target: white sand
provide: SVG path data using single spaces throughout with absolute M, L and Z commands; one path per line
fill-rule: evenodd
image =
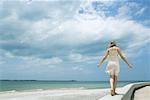
M 0 95 L 0 100 L 96 100 L 108 94 L 109 94 L 109 89 L 61 89 L 59 90 L 36 90 L 32 91 L 16 92 L 1 92 Z

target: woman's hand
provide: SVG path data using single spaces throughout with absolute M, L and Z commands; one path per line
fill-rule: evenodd
M 100 67 L 101 64 L 97 64 L 97 67 Z
M 130 68 L 134 67 L 130 64 L 128 64 L 129 68 Z

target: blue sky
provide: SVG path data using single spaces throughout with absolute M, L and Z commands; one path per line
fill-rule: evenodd
M 96 66 L 101 59 L 104 53 L 108 46 L 109 40 L 115 40 L 125 56 L 128 60 L 133 66 L 133 69 L 129 69 L 127 65 L 122 61 L 120 60 L 121 71 L 119 75 L 119 80 L 150 80 L 150 61 L 149 63 L 150 56 L 149 49 L 150 37 L 150 0 L 133 0 L 129 1 L 123 0 L 110 0 L 112 1 L 104 0 L 47 0 L 43 1 L 37 0 L 2 0 L 0 3 L 0 79 L 25 79 L 48 80 L 83 80 L 100 81 L 108 80 L 108 76 L 105 71 L 105 67 L 107 63 L 106 60 L 100 69 Z

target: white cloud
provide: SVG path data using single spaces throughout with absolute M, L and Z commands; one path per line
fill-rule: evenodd
M 149 28 L 142 25 L 134 21 L 130 20 L 120 19 L 112 18 L 108 18 L 104 20 L 95 19 L 97 20 L 88 20 L 90 21 L 85 20 L 81 21 L 77 21 L 71 20 L 66 22 L 61 25 L 62 26 L 64 30 L 64 34 L 63 34 L 62 38 L 64 38 L 64 42 L 67 44 L 73 43 L 76 44 L 85 43 L 89 43 L 93 42 L 97 40 L 102 40 L 120 39 L 126 36 L 127 36 L 131 35 L 136 37 L 140 35 L 141 33 L 145 35 L 142 36 L 147 36 L 150 29 Z
M 61 58 L 57 57 L 53 57 L 48 59 L 44 59 L 33 57 L 22 57 L 20 58 L 26 62 L 26 63 L 30 65 L 34 65 L 35 67 L 35 65 L 40 66 L 56 66 L 54 65 L 59 64 L 63 63 L 63 60 Z
M 1 0 L 0 3 L 0 5 L 2 5 L 4 1 L 5 0 Z
M 55 42 L 55 45 L 59 44 L 75 46 L 78 45 L 82 45 L 92 43 L 96 41 L 100 41 L 116 39 L 122 39 L 125 37 L 132 36 L 134 41 L 131 45 L 135 45 L 134 43 L 138 42 L 139 41 L 144 41 L 146 37 L 149 37 L 149 34 L 150 28 L 143 25 L 133 20 L 129 19 L 128 13 L 130 12 L 130 7 L 129 9 L 127 6 L 123 6 L 118 9 L 118 15 L 116 16 L 111 16 L 103 18 L 102 16 L 99 16 L 99 14 L 94 14 L 96 15 L 91 14 L 90 16 L 95 16 L 92 20 L 85 17 L 90 17 L 85 14 L 81 15 L 73 12 L 74 16 L 72 19 L 70 19 L 66 20 L 66 18 L 54 19 L 48 19 L 46 18 L 41 20 L 30 22 L 26 20 L 21 21 L 18 17 L 17 13 L 14 10 L 11 16 L 6 18 L 5 20 L 9 22 L 10 21 L 12 20 L 19 24 L 24 26 L 27 27 L 27 32 L 21 36 L 20 35 L 20 40 L 24 43 L 30 44 L 32 46 L 41 48 L 47 48 L 54 44 Z M 76 55 L 79 61 L 85 59 L 83 60 L 87 60 L 90 58 L 86 57 L 81 57 L 81 55 Z M 61 12 L 62 16 L 63 16 L 65 12 L 59 8 L 59 12 Z M 138 37 L 142 39 L 137 39 Z M 49 16 L 51 15 L 49 12 Z M 130 46 L 128 45 L 128 47 L 132 47 Z M 89 3 L 85 4 L 88 5 L 88 4 Z M 142 8 L 141 11 L 143 11 Z M 139 44 L 143 45 L 140 43 L 139 43 Z M 131 43 L 126 43 L 129 44 Z M 38 45 L 41 44 L 43 45 Z
M 0 61 L 6 62 L 9 58 L 10 60 L 15 59 L 19 59 L 17 60 L 22 61 L 26 63 L 26 67 L 28 64 L 29 68 L 31 66 L 39 67 L 37 66 L 53 66 L 63 63 L 63 60 L 61 58 L 57 57 L 46 58 L 46 59 L 33 56 L 17 56 L 8 51 L 7 52 L 3 50 L 1 50 L 1 54 L 2 52 L 3 54 L 4 55 L 0 56 Z
M 16 11 L 12 11 L 11 16 L 6 17 L 3 21 L 9 22 L 20 25 L 20 27 L 26 27 L 27 32 L 19 37 L 19 40 L 24 43 L 30 44 L 32 46 L 36 47 L 40 47 L 45 46 L 45 48 L 49 47 L 55 43 L 56 45 L 59 44 L 76 46 L 77 45 L 82 45 L 92 43 L 96 41 L 100 41 L 116 39 L 122 39 L 127 36 L 132 36 L 134 41 L 132 44 L 132 46 L 128 44 L 128 48 L 133 47 L 134 43 L 139 43 L 140 45 L 137 46 L 141 46 L 143 42 L 140 41 L 145 41 L 145 38 L 149 37 L 150 28 L 143 25 L 133 20 L 127 18 L 132 17 L 127 14 L 130 12 L 130 8 L 129 8 L 125 5 L 121 6 L 118 10 L 118 15 L 116 16 L 111 16 L 103 18 L 102 16 L 99 16 L 99 14 L 94 14 L 96 15 L 91 14 L 90 16 L 95 16 L 92 20 L 85 17 L 89 17 L 89 16 L 82 14 L 82 16 L 79 14 L 75 13 L 71 13 L 73 17 L 71 18 L 73 19 L 67 19 L 63 17 L 59 19 L 59 18 L 50 19 L 46 18 L 41 20 L 30 22 L 27 20 L 23 20 L 19 19 L 19 18 Z M 89 2 L 84 1 L 84 3 L 81 3 L 81 6 L 88 6 L 93 1 L 87 1 Z M 57 9 L 59 8 L 55 9 L 62 14 L 61 15 L 62 17 L 65 13 L 64 9 Z M 143 7 L 138 13 L 142 13 L 145 9 Z M 77 58 L 81 60 L 82 57 L 79 54 Z M 136 4 L 132 4 L 133 6 L 137 6 Z M 83 59 L 88 59 L 88 56 Z M 53 10 L 56 7 L 52 7 Z M 51 17 L 51 13 L 47 13 L 50 15 Z M 105 5 L 106 4 L 102 5 L 105 6 Z M 91 9 L 93 8 L 88 8 Z M 139 38 L 141 39 L 136 39 Z M 43 45 L 38 45 L 41 44 Z
M 35 22 L 33 21 L 32 23 L 28 23 L 28 21 L 23 21 L 23 23 L 21 24 L 20 21 L 21 23 L 20 19 L 14 20 L 22 25 L 22 24 L 26 24 L 24 25 L 29 26 L 27 30 L 29 31 L 21 37 L 21 41 L 30 43 L 36 45 L 35 42 L 39 43 L 39 42 L 44 44 L 47 46 L 50 41 L 50 39 L 52 39 L 56 38 L 55 41 L 57 38 L 57 43 L 63 43 L 67 45 L 73 45 L 71 44 L 77 45 L 89 43 L 100 40 L 104 39 L 107 40 L 116 39 L 120 39 L 130 34 L 131 35 L 135 35 L 135 36 L 141 33 L 146 34 L 147 34 L 149 30 L 150 29 L 134 21 L 126 19 L 125 18 L 129 17 L 127 13 L 128 13 L 130 9 L 126 6 L 123 6 L 119 8 L 119 12 L 117 16 L 111 17 L 102 18 L 101 16 L 97 15 L 90 15 L 92 16 L 96 16 L 94 19 L 90 20 L 86 19 L 86 20 L 79 15 L 74 13 L 76 17 L 77 18 L 65 20 L 65 18 L 61 18 L 57 20 L 55 19 L 43 19 Z M 59 9 L 59 12 L 63 12 L 61 16 L 63 16 L 65 12 L 63 10 Z M 59 22 L 58 20 L 64 20 L 63 22 Z M 122 18 L 118 18 L 118 16 L 122 16 Z M 85 13 L 85 16 L 83 14 L 82 16 L 87 17 Z M 14 13 L 13 16 L 16 16 Z M 90 3 L 93 1 L 89 1 Z M 86 5 L 87 6 L 89 3 L 86 4 Z M 59 8 L 55 9 L 58 10 L 58 9 Z M 140 33 L 139 31 L 140 28 Z
M 129 14 L 131 9 L 127 6 L 125 6 L 127 5 L 123 6 L 118 9 L 118 13 L 117 17 L 120 18 L 128 18 L 126 19 L 130 18 Z
M 96 59 L 97 61 L 99 57 L 97 56 L 88 56 L 77 53 L 71 53 L 68 57 L 68 59 L 72 61 L 73 62 L 85 62 L 89 63 L 95 61 Z
M 140 34 L 139 36 L 132 41 L 128 43 L 128 45 L 125 51 L 124 52 L 127 57 L 134 57 L 134 58 L 138 57 L 144 52 L 146 51 L 142 49 L 144 48 L 143 47 L 147 46 L 150 42 L 150 35 L 147 34 L 146 36 L 143 36 L 143 34 Z
M 75 66 L 77 67 L 73 67 L 72 69 L 76 71 L 82 71 L 84 69 L 80 67 Z
M 58 72 L 68 75 L 70 74 L 65 71 L 71 72 L 72 71 L 76 73 L 79 71 L 85 72 L 89 76 L 88 72 L 92 71 L 88 69 L 84 69 L 84 66 L 86 66 L 98 62 L 100 57 L 93 55 L 97 55 L 99 51 L 95 49 L 99 48 L 95 45 L 99 45 L 99 43 L 103 43 L 102 46 L 105 47 L 104 44 L 110 40 L 114 39 L 118 40 L 121 44 L 124 50 L 123 52 L 129 56 L 134 56 L 138 57 L 143 52 L 141 48 L 146 45 L 150 42 L 149 36 L 150 29 L 148 25 L 146 26 L 131 18 L 133 13 L 138 15 L 142 15 L 146 9 L 142 8 L 137 11 L 140 7 L 134 3 L 130 4 L 130 6 L 124 5 L 119 5 L 118 13 L 115 15 L 106 15 L 107 10 L 114 11 L 111 9 L 106 9 L 107 7 L 115 5 L 115 0 L 112 2 L 108 2 L 104 0 L 100 1 L 104 4 L 101 5 L 102 9 L 97 12 L 91 7 L 91 2 L 96 0 L 89 1 L 85 0 L 83 4 L 82 1 L 83 0 L 71 2 L 63 2 L 60 0 L 60 2 L 51 2 L 43 3 L 31 2 L 30 5 L 24 6 L 21 2 L 17 4 L 17 2 L 12 5 L 7 9 L 10 13 L 6 16 L 0 19 L 1 21 L 1 29 L 7 30 L 8 35 L 3 35 L 0 41 L 1 45 L 3 51 L 0 50 L 1 55 L 0 58 L 1 63 L 4 68 L 3 70 L 9 71 L 10 67 L 9 62 L 13 63 L 14 65 L 13 71 L 20 72 L 28 72 L 28 70 L 24 71 L 26 68 L 31 70 L 31 76 L 37 72 L 46 75 L 45 72 L 50 76 L 54 73 L 53 75 Z M 78 11 L 80 6 L 85 7 L 88 13 L 79 14 Z M 137 10 L 131 9 L 131 5 L 133 9 L 135 6 Z M 141 50 L 137 53 L 134 52 L 140 49 Z M 80 66 L 77 65 L 81 63 L 85 63 Z M 38 12 L 33 15 L 31 12 Z M 100 49 L 100 53 L 104 49 L 104 48 Z M 144 23 L 148 24 L 147 19 Z M 5 34 L 5 30 L 1 32 Z M 51 68 L 55 68 L 52 71 Z M 81 5 L 79 4 L 81 1 Z M 103 53 L 100 54 L 103 55 Z
M 146 9 L 147 8 L 142 8 L 138 11 L 137 11 L 135 15 L 137 15 L 138 16 L 143 14 Z

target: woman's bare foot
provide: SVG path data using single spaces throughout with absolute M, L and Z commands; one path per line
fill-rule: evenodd
M 117 95 L 119 94 L 115 92 L 115 95 Z
M 115 94 L 115 93 L 112 89 L 111 91 L 111 96 L 114 96 Z

